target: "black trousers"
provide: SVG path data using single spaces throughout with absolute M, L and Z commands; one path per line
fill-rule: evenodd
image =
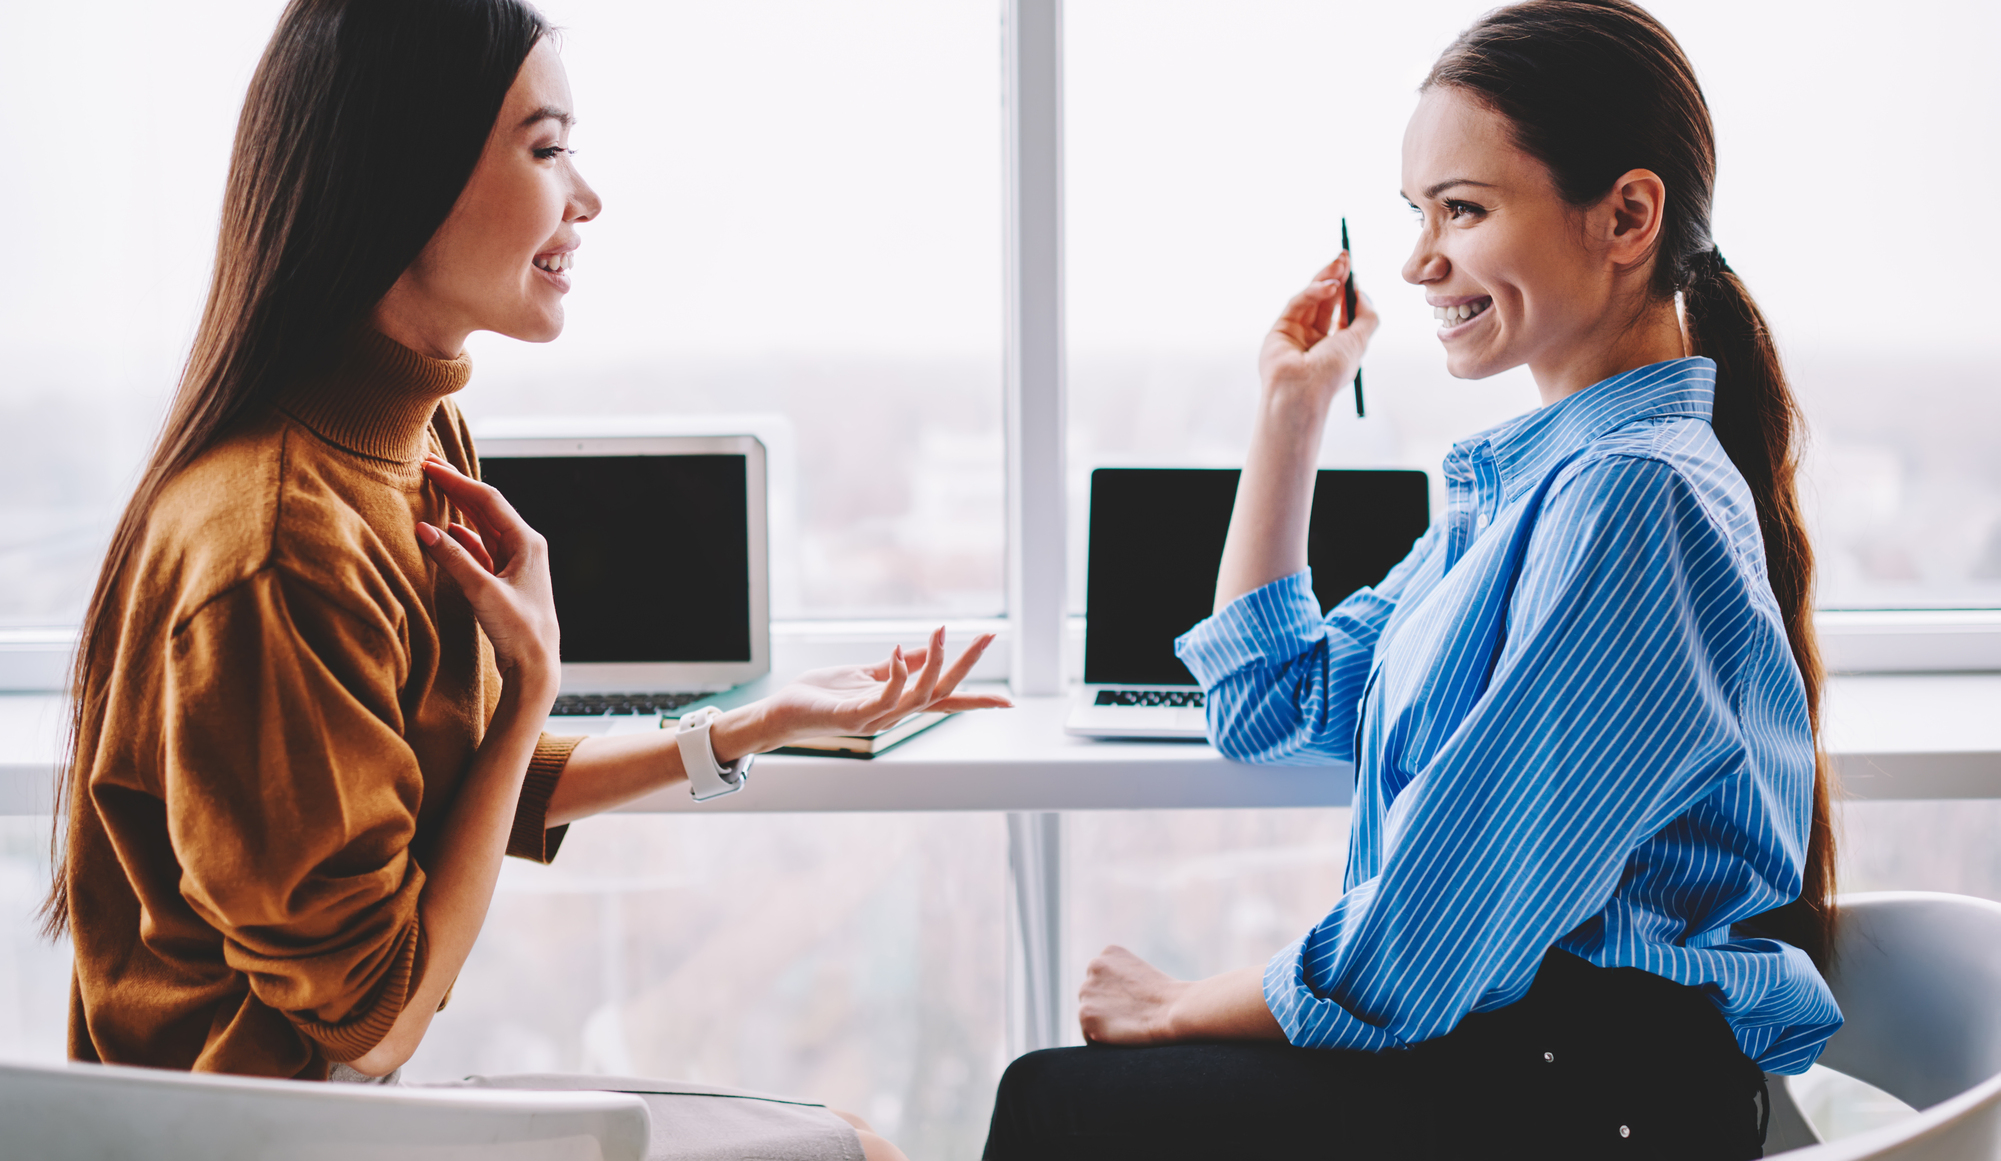
M 1736 1161 L 1761 1156 L 1767 1107 L 1762 1071 L 1741 1052 L 1723 1016 L 1702 992 L 1635 969 L 1601 969 L 1565 952 L 1550 951 L 1526 997 L 1505 1009 L 1467 1016 L 1451 1034 L 1401 1051 L 1381 1053 L 1297 1048 L 1278 1043 L 1210 1043 L 1141 1048 L 1084 1047 L 1039 1051 L 1017 1059 L 1002 1078 L 985 1154 L 988 1161 L 1144 1158 L 1151 1160 L 1249 1157 L 1382 1158 L 1616 1158 Z

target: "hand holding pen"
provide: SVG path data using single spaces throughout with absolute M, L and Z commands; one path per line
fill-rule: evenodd
M 1354 318 L 1356 309 L 1356 295 L 1351 258 L 1350 267 L 1344 280 L 1344 302 L 1343 327 Z M 1365 417 L 1362 372 L 1358 362 L 1353 380 L 1355 412 L 1358 418 Z M 1346 222 L 1344 216 L 1341 220 L 1341 245 L 1344 254 L 1350 254 L 1351 250 Z
M 1312 282 L 1288 302 L 1263 343 L 1259 358 L 1260 377 L 1267 393 L 1302 394 L 1318 403 L 1330 398 L 1346 383 L 1358 376 L 1361 358 L 1379 320 L 1369 297 L 1353 289 L 1349 254 L 1344 251 L 1314 275 Z

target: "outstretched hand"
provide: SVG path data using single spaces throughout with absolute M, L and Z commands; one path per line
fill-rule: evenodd
M 1352 379 L 1380 319 L 1367 296 L 1358 291 L 1355 317 L 1344 317 L 1344 285 L 1350 269 L 1350 255 L 1345 251 L 1316 274 L 1308 286 L 1290 299 L 1262 344 L 1259 359 L 1260 377 L 1265 389 L 1302 392 L 1324 403 Z
M 888 659 L 874 665 L 834 667 L 808 672 L 754 707 L 763 721 L 759 749 L 767 749 L 818 736 L 866 734 L 886 729 L 914 713 L 930 711 L 952 712 L 988 708 L 1010 708 L 1011 700 L 997 694 L 960 694 L 956 689 L 995 638 L 992 633 L 979 636 L 948 666 L 945 662 L 945 631 L 941 626 L 925 645 L 908 651 L 897 648 Z

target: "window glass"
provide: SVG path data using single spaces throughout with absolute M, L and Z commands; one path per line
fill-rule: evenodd
M 564 338 L 540 347 L 482 334 L 471 341 L 475 378 L 460 400 L 476 423 L 528 416 L 666 415 L 683 430 L 751 428 L 772 446 L 774 616 L 993 614 L 1002 611 L 1003 481 L 999 378 L 1000 308 L 999 39 L 992 5 L 917 0 L 688 2 L 550 0 L 581 120 L 572 140 L 581 170 L 606 201 L 602 220 L 585 226 Z M 0 207 L 16 225 L 15 276 L 0 287 L 0 343 L 9 353 L 0 385 L 0 623 L 63 623 L 79 616 L 103 542 L 169 394 L 205 290 L 228 151 L 244 87 L 282 6 L 277 0 L 215 0 L 164 6 L 138 3 L 21 6 L 0 49 L 0 94 L 21 120 L 25 145 L 8 150 Z
M 861 1115 L 917 1158 L 978 1158 L 1005 1055 L 1007 861 L 1003 818 L 990 812 L 953 814 L 611 815 L 575 823 L 558 860 L 547 867 L 507 859 L 478 943 L 403 1077 L 413 1083 L 452 1081 L 473 1073 L 568 1072 L 645 1076 L 743 1087 L 829 1103 Z M 34 915 L 48 884 L 48 818 L 0 815 L 0 1059 L 62 1060 L 66 1053 L 70 949 L 40 940 Z
M 1445 374 L 1430 310 L 1398 273 L 1414 237 L 1414 220 L 1398 195 L 1401 135 L 1419 83 L 1438 52 L 1490 2 L 1389 5 L 1330 0 L 1073 0 L 1065 6 L 1073 606 L 1081 607 L 1089 469 L 1101 465 L 1230 465 L 1242 461 L 1256 389 L 1255 352 L 1280 305 L 1339 249 L 1341 216 L 1348 218 L 1359 278 L 1385 316 L 1365 365 L 1368 417 L 1359 421 L 1344 397 L 1327 430 L 1321 461 L 1328 466 L 1399 465 L 1434 471 L 1452 442 L 1538 403 L 1525 369 L 1466 383 Z M 1771 319 L 1813 431 L 1806 489 L 1820 557 L 1823 606 L 2001 605 L 2001 365 L 1979 302 L 2001 246 L 1962 205 L 2001 176 L 2001 78 L 1984 58 L 2001 27 L 2001 10 L 1976 0 L 1926 0 L 1885 22 L 1860 5 L 1762 6 L 1711 0 L 1663 0 L 1651 5 L 1692 55 L 1719 126 L 1716 237 Z
M 405 1071 L 412 1081 L 444 1081 L 470 1074 L 553 1071 L 647 1076 L 738 1086 L 832 1104 L 865 1117 L 912 1156 L 977 1157 L 1004 1059 L 1007 864 L 1003 818 L 995 813 L 993 814 L 613 815 L 577 823 L 558 861 L 545 868 L 509 859 L 478 945 L 446 1009 Z

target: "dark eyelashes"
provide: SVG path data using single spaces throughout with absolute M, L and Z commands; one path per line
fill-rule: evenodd
M 548 160 L 560 155 L 575 155 L 578 150 L 561 146 L 548 146 L 534 149 L 533 153 L 536 158 L 543 160 Z
M 1486 208 L 1473 203 L 1455 200 L 1447 200 L 1440 203 L 1449 218 L 1457 218 L 1463 216 L 1480 216 L 1487 212 Z M 1425 213 L 1422 208 L 1413 204 L 1406 203 L 1411 212 L 1422 222 Z

